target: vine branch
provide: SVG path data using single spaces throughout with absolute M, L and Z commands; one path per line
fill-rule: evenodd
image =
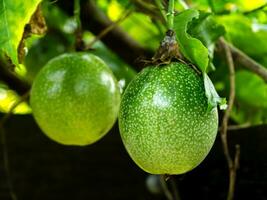
M 168 11 L 167 16 L 167 20 L 168 24 L 167 22 L 168 28 L 169 30 L 173 30 L 174 22 L 173 23 L 174 19 L 174 0 L 169 0 Z
M 180 197 L 178 192 L 176 183 L 173 177 L 169 175 L 160 175 L 160 180 L 161 186 L 165 195 L 168 200 L 180 200 Z M 169 189 L 167 182 L 169 179 L 170 181 L 170 183 L 173 191 L 172 190 L 172 192 Z M 173 192 L 173 194 L 171 193 Z
M 228 46 L 235 61 L 240 64 L 247 69 L 252 72 L 256 74 L 262 78 L 266 83 L 267 81 L 267 68 L 266 68 L 251 58 L 243 52 L 234 46 L 230 44 L 225 41 L 222 41 L 223 44 Z
M 118 54 L 125 62 L 132 66 L 139 71 L 143 68 L 136 61 L 137 58 L 142 57 L 149 57 L 149 58 L 153 56 L 153 51 L 147 49 L 142 46 L 120 28 L 120 27 L 116 26 L 107 34 L 102 37 L 102 42 L 114 52 Z M 81 1 L 81 21 L 83 28 L 90 30 L 93 34 L 98 35 L 105 29 L 110 26 L 114 23 L 95 5 L 94 1 L 91 0 L 87 1 Z
M 120 18 L 109 26 L 107 27 L 103 30 L 96 36 L 95 37 L 85 48 L 85 50 L 91 49 L 92 47 L 95 43 L 96 42 L 102 39 L 102 38 L 116 27 L 118 26 L 118 24 L 125 20 L 132 12 L 132 10 L 126 10 L 120 17 Z
M 165 175 L 160 175 L 160 180 L 161 186 L 165 195 L 168 200 L 174 200 L 172 195 L 170 191 L 166 182 L 166 178 Z
M 239 166 L 240 146 L 236 144 L 236 148 L 235 157 L 233 161 L 232 159 L 229 151 L 229 147 L 227 139 L 227 133 L 229 117 L 233 107 L 235 96 L 235 74 L 234 63 L 230 47 L 227 45 L 223 39 L 219 39 L 222 44 L 225 51 L 226 58 L 229 70 L 230 87 L 230 91 L 228 103 L 228 107 L 223 117 L 220 133 L 223 149 L 224 154 L 227 161 L 229 172 L 229 186 L 228 191 L 227 200 L 232 200 L 234 196 L 235 185 L 236 179 L 236 170 L 237 170 Z

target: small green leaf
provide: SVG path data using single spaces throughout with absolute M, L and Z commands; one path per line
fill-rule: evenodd
M 216 42 L 219 38 L 220 37 L 225 34 L 225 30 L 223 26 L 219 24 L 215 21 L 214 17 L 215 16 L 210 13 L 200 12 L 199 18 L 192 21 L 189 25 L 188 29 L 188 33 L 193 37 L 198 39 L 208 48 L 210 61 L 209 66 L 209 68 L 213 70 L 215 69 L 212 63 L 215 45 Z
M 200 12 L 199 18 L 194 20 L 190 24 L 188 28 L 188 31 L 191 36 L 200 40 L 209 50 L 211 48 L 209 47 L 215 43 L 219 37 L 225 34 L 225 30 L 223 26 L 219 24 L 215 21 L 214 17 L 215 16 L 210 13 Z
M 221 98 L 218 94 L 212 82 L 206 73 L 203 73 L 204 83 L 205 90 L 206 96 L 208 99 L 208 109 L 206 110 L 211 111 L 215 106 L 216 108 L 218 104 L 221 110 L 225 110 L 227 107 L 227 103 L 225 98 Z
M 33 0 L 29 1 L 23 0 L 0 0 L 0 50 L 7 54 L 12 60 L 13 64 L 17 65 L 19 64 L 18 60 L 18 56 L 17 49 L 22 37 L 24 30 L 24 26 L 29 22 L 32 15 L 36 9 L 41 0 Z
M 205 91 L 208 101 L 208 110 L 211 110 L 218 105 L 220 106 L 220 109 L 227 109 L 226 99 L 220 97 L 216 91 L 213 84 L 207 75 L 208 67 L 213 66 L 211 60 L 213 56 L 213 48 L 214 43 L 224 32 L 224 27 L 220 26 L 211 18 L 210 19 L 210 14 L 206 14 L 202 13 L 201 16 L 198 10 L 193 9 L 189 9 L 184 11 L 178 15 L 174 19 L 174 28 L 177 35 L 177 39 L 180 49 L 182 53 L 185 57 L 199 68 L 202 72 L 204 81 Z
M 188 25 L 194 18 L 198 18 L 199 16 L 199 11 L 198 11 L 194 9 L 189 9 L 182 12 L 175 16 L 174 21 L 174 29 L 177 35 L 177 38 L 180 49 L 183 55 L 190 61 L 198 67 L 203 73 L 206 72 L 209 62 L 209 54 L 208 50 L 199 39 L 191 37 L 188 33 Z

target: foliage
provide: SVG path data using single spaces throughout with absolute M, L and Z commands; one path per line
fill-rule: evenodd
M 7 54 L 15 65 L 18 65 L 19 63 L 17 51 L 18 47 L 23 35 L 24 30 L 24 26 L 29 22 L 32 15 L 36 9 L 41 0 L 26 1 L 22 0 L 1 0 L 0 3 L 0 50 Z
M 203 73 L 203 78 L 206 84 L 206 91 L 211 107 L 224 102 L 219 96 L 228 97 L 229 91 L 228 69 L 222 52 L 218 52 L 216 46 L 219 37 L 223 36 L 231 43 L 261 64 L 267 67 L 267 13 L 266 8 L 261 6 L 266 5 L 266 0 L 257 0 L 253 1 L 247 0 L 217 0 L 194 0 L 191 4 L 191 9 L 183 11 L 181 4 L 176 0 L 176 8 L 178 12 L 174 19 L 175 29 L 181 52 L 187 60 L 198 67 Z M 28 49 L 28 53 L 24 61 L 19 65 L 18 54 L 18 46 L 22 38 L 25 25 L 29 22 L 32 15 L 40 2 L 40 0 L 29 1 L 15 0 L 0 0 L 0 42 L 1 54 L 9 57 L 14 65 L 20 66 L 17 70 L 22 78 L 26 79 L 30 83 L 34 80 L 35 76 L 48 60 L 62 53 L 74 51 L 76 23 L 73 16 L 59 3 L 54 3 L 44 0 L 42 4 L 42 9 L 48 28 L 47 34 L 42 37 L 32 36 L 25 41 Z M 155 51 L 166 30 L 164 20 L 160 18 L 161 14 L 154 1 L 101 0 L 96 2 L 98 7 L 110 20 L 117 21 L 122 17 L 126 10 L 132 9 L 131 14 L 124 20 L 117 25 L 139 44 L 147 49 Z M 231 116 L 235 123 L 241 124 L 245 123 L 256 124 L 267 123 L 266 114 L 267 90 L 265 82 L 252 72 L 245 71 L 242 66 L 236 65 L 236 101 Z M 127 64 L 120 56 L 111 50 L 103 42 L 99 41 L 93 45 L 91 52 L 102 58 L 111 68 L 118 79 L 124 79 L 128 84 L 137 71 Z M 83 40 L 87 45 L 92 41 L 95 35 L 87 29 L 83 36 Z M 0 102 L 1 112 L 7 111 L 10 106 L 2 97 Z M 5 84 L 5 87 L 1 87 L 1 91 L 12 91 L 13 95 L 12 100 L 18 95 Z

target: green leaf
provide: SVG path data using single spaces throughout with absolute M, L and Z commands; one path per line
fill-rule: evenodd
M 177 40 L 181 51 L 184 56 L 201 70 L 203 75 L 205 91 L 208 102 L 208 111 L 212 110 L 212 109 L 218 105 L 220 106 L 220 109 L 226 109 L 227 107 L 226 101 L 224 98 L 220 98 L 207 74 L 208 66 L 211 66 L 211 59 L 213 55 L 213 48 L 212 46 L 217 39 L 224 33 L 224 29 L 220 26 L 211 18 L 208 17 L 211 15 L 203 14 L 200 15 L 199 11 L 193 9 L 189 9 L 184 11 L 178 15 L 174 19 L 174 28 L 177 35 Z M 208 48 L 210 48 L 210 53 L 208 49 Z
M 204 83 L 206 96 L 208 99 L 208 109 L 206 110 L 210 111 L 211 110 L 218 105 L 220 105 L 219 106 L 221 110 L 225 110 L 227 108 L 226 99 L 224 98 L 219 97 L 219 96 L 212 82 L 206 73 L 203 73 Z
M 223 35 L 225 34 L 225 30 L 223 26 L 219 24 L 215 21 L 214 17 L 215 16 L 210 13 L 200 12 L 199 18 L 192 21 L 189 25 L 188 29 L 188 33 L 193 37 L 198 39 L 208 48 L 210 61 L 213 59 L 214 50 L 216 41 Z M 214 70 L 214 68 L 211 61 L 210 64 L 210 68 Z
M 235 99 L 237 103 L 234 106 L 233 112 L 231 114 L 232 119 L 236 122 L 242 124 L 247 123 L 251 125 L 255 125 L 267 123 L 267 84 L 261 78 L 254 74 L 248 71 L 244 70 L 240 70 L 236 72 L 236 97 Z M 243 86 L 245 82 L 245 87 Z
M 206 72 L 209 62 L 209 54 L 208 50 L 199 39 L 191 37 L 188 33 L 188 25 L 194 18 L 198 18 L 199 16 L 199 11 L 198 11 L 194 9 L 189 9 L 182 12 L 175 16 L 174 21 L 174 28 L 177 35 L 177 39 L 180 49 L 182 53 L 185 57 L 199 68 L 203 73 Z
M 247 123 L 251 125 L 255 125 L 267 123 L 267 84 L 261 78 L 254 74 L 248 71 L 244 70 L 240 70 L 236 72 L 236 96 L 235 101 L 238 102 L 234 106 L 233 112 L 231 114 L 232 119 L 236 122 L 242 124 Z M 243 86 L 245 82 L 245 87 Z
M 19 64 L 18 59 L 17 49 L 22 37 L 24 30 L 24 26 L 29 22 L 32 15 L 36 9 L 41 0 L 33 0 L 29 1 L 23 0 L 0 0 L 0 50 L 7 54 L 12 60 L 13 64 L 17 65 Z
M 251 19 L 243 15 L 239 14 L 233 14 L 229 15 L 221 16 L 217 17 L 217 21 L 225 26 L 226 32 L 226 39 L 232 43 L 237 47 L 253 58 L 259 61 L 266 57 L 267 53 L 267 34 L 266 27 L 264 30 L 264 24 L 257 23 L 256 19 Z

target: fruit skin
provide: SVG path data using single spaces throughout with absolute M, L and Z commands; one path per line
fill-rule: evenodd
M 123 95 L 119 115 L 119 127 L 121 136 L 124 144 L 128 152 L 137 165 L 145 171 L 152 174 L 181 174 L 190 171 L 202 162 L 210 150 L 214 142 L 217 133 L 218 123 L 218 118 L 217 107 L 207 113 L 208 102 L 205 93 L 203 79 L 193 69 L 186 65 L 181 63 L 172 63 L 166 66 L 149 67 L 143 70 L 129 85 Z
M 120 94 L 118 84 L 111 71 L 101 59 L 93 55 L 84 53 L 70 53 L 61 55 L 49 61 L 36 77 L 32 86 L 30 102 L 33 112 L 34 117 L 45 134 L 50 138 L 62 144 L 69 145 L 87 145 L 95 142 L 105 135 L 113 125 L 117 117 L 120 101 Z

